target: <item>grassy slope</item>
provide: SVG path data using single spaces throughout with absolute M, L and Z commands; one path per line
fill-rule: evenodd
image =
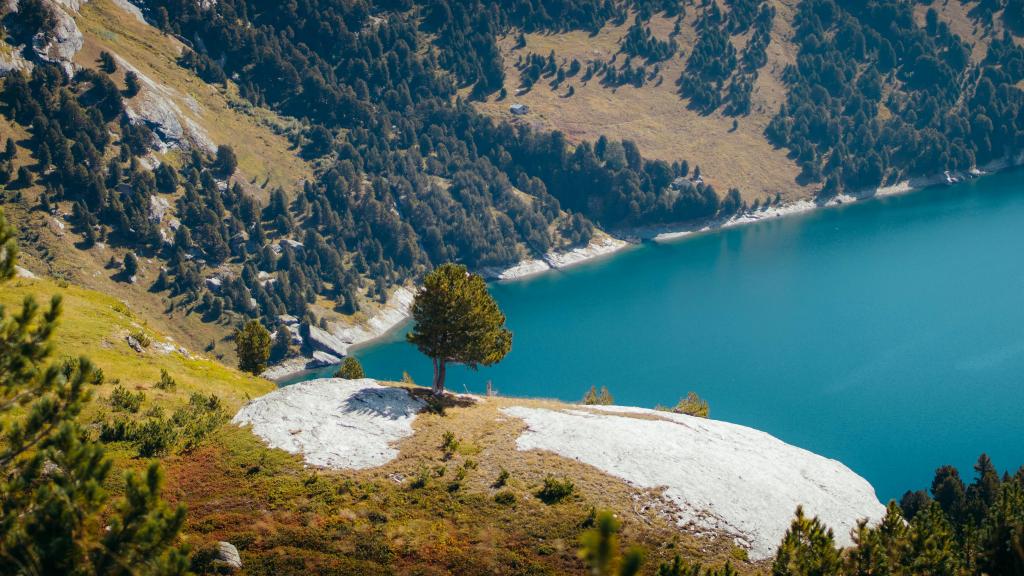
M 415 435 L 399 443 L 400 457 L 385 466 L 365 471 L 330 471 L 309 469 L 280 451 L 266 451 L 248 432 L 228 426 L 216 441 L 190 457 L 167 460 L 170 480 L 190 509 L 189 529 L 207 541 L 225 539 L 238 544 L 252 574 L 317 573 L 383 573 L 378 564 L 388 565 L 398 573 L 439 574 L 563 574 L 584 572 L 577 555 L 578 540 L 592 507 L 613 509 L 624 523 L 623 543 L 645 548 L 648 571 L 677 554 L 715 566 L 729 559 L 744 573 L 754 573 L 763 567 L 747 564 L 728 541 L 697 538 L 674 527 L 658 513 L 664 509 L 655 492 L 637 489 L 583 464 L 546 453 L 515 451 L 515 439 L 524 426 L 520 421 L 501 416 L 497 411 L 512 400 L 492 399 L 477 405 L 449 408 L 444 416 L 423 413 L 414 423 Z M 559 504 L 545 505 L 534 495 L 548 474 L 574 481 L 576 494 Z M 452 431 L 461 442 L 458 451 L 447 461 L 440 447 L 446 431 Z M 498 505 L 493 496 L 504 489 L 516 495 L 515 505 Z M 507 487 L 492 486 L 503 467 L 511 473 Z M 458 488 L 450 484 L 468 461 L 473 463 Z M 429 478 L 425 487 L 413 487 L 412 481 L 426 470 Z M 549 402 L 515 400 L 515 404 L 553 405 Z
M 162 34 L 155 28 L 142 22 L 109 0 L 96 0 L 83 4 L 76 20 L 86 40 L 83 48 L 76 56 L 76 64 L 94 68 L 100 51 L 105 50 L 122 57 L 159 85 L 179 109 L 207 132 L 215 144 L 227 143 L 233 145 L 239 160 L 239 172 L 261 188 L 280 186 L 290 191 L 303 180 L 312 177 L 312 170 L 296 153 L 288 139 L 282 135 L 285 131 L 298 129 L 296 122 L 283 119 L 265 109 L 252 106 L 238 95 L 236 87 L 231 83 L 227 88 L 208 84 L 176 63 L 185 46 L 174 37 Z M 121 78 L 124 72 L 120 69 L 115 77 Z
M 82 5 L 76 21 L 85 38 L 85 46 L 76 56 L 76 64 L 95 68 L 100 51 L 105 50 L 120 56 L 161 86 L 161 90 L 176 107 L 205 130 L 214 143 L 227 143 L 233 145 L 239 160 L 239 171 L 235 178 L 251 192 L 264 200 L 272 187 L 281 186 L 290 191 L 301 189 L 299 182 L 312 177 L 312 167 L 300 158 L 284 134 L 299 128 L 295 121 L 280 118 L 268 110 L 252 106 L 239 96 L 233 84 L 226 88 L 209 85 L 176 63 L 183 47 L 179 41 L 138 20 L 111 0 L 97 0 Z M 9 218 L 22 231 L 23 265 L 37 273 L 68 280 L 131 302 L 133 307 L 156 324 L 161 330 L 192 349 L 203 349 L 214 342 L 213 354 L 233 363 L 233 346 L 226 340 L 234 328 L 226 323 L 204 323 L 180 310 L 170 310 L 163 295 L 147 291 L 159 274 L 159 263 L 143 253 L 137 284 L 119 281 L 116 270 L 104 268 L 110 259 L 122 260 L 126 250 L 117 246 L 99 245 L 83 251 L 75 246 L 82 239 L 66 219 L 72 210 L 69 203 L 61 204 L 58 216 L 52 216 L 35 209 L 40 187 L 34 186 L 20 192 L 24 200 L 4 205 Z M 0 117 L 0 136 L 12 135 L 19 143 L 28 136 L 24 129 Z M 35 165 L 26 148 L 21 148 L 15 162 L 15 169 L 23 164 Z M 161 160 L 176 163 L 178 152 L 170 151 Z M 114 75 L 115 81 L 122 82 L 125 70 L 119 69 Z M 175 198 L 168 196 L 172 209 Z
M 448 408 L 446 415 L 422 414 L 415 423 L 415 434 L 399 443 L 400 457 L 383 467 L 362 471 L 335 472 L 309 469 L 296 457 L 266 447 L 247 430 L 227 424 L 194 452 L 163 457 L 168 498 L 186 504 L 189 510 L 186 538 L 198 551 L 221 539 L 231 541 L 241 550 L 249 574 L 411 573 L 432 574 L 559 574 L 583 572 L 575 551 L 591 507 L 612 508 L 624 522 L 623 542 L 642 545 L 648 552 L 648 568 L 679 553 L 715 565 L 731 558 L 745 574 L 758 569 L 742 561 L 727 541 L 696 538 L 678 530 L 658 513 L 664 508 L 654 491 L 638 490 L 591 467 L 546 453 L 515 451 L 515 442 L 523 423 L 501 416 L 497 410 L 513 401 L 493 399 L 474 405 Z M 54 293 L 64 297 L 64 315 L 57 336 L 57 355 L 88 355 L 105 373 L 106 383 L 97 387 L 83 418 L 89 424 L 109 412 L 108 400 L 115 379 L 130 389 L 145 390 L 146 398 L 142 411 L 159 404 L 169 413 L 193 392 L 217 393 L 231 414 L 248 398 L 271 391 L 274 385 L 201 357 L 189 358 L 177 352 L 161 352 L 159 343 L 168 340 L 114 297 L 85 289 L 46 280 L 14 279 L 0 291 L 0 303 L 12 312 L 26 295 L 45 302 Z M 533 496 L 548 473 L 574 481 L 577 494 L 562 503 L 547 506 Z M 126 443 L 107 445 L 116 467 L 108 488 L 119 491 L 121 471 L 146 466 Z M 517 496 L 513 507 L 496 503 L 494 482 L 503 467 L 511 473 L 507 489 Z M 143 329 L 154 341 L 141 355 L 127 346 L 125 335 Z M 440 448 L 444 432 L 451 431 L 462 441 L 458 452 L 446 461 Z M 173 393 L 154 389 L 162 367 L 179 382 Z M 457 490 L 449 484 L 469 460 L 476 463 Z M 410 480 L 429 469 L 431 478 L 423 489 L 410 487 Z M 539 400 L 516 400 L 516 404 L 551 406 L 556 403 Z
M 687 108 L 686 102 L 677 95 L 675 83 L 697 38 L 694 24 L 698 10 L 690 8 L 678 39 L 682 55 L 662 63 L 663 82 L 658 87 L 652 82 L 638 89 L 628 85 L 613 89 L 602 86 L 596 77 L 584 84 L 579 81 L 582 72 L 553 91 L 544 78 L 537 82 L 528 94 L 513 96 L 519 85 L 519 73 L 514 66 L 518 57 L 532 52 L 545 56 L 553 49 L 559 61 L 577 59 L 585 66 L 590 59 L 609 60 L 619 49 L 620 39 L 627 33 L 632 17 L 619 27 L 605 26 L 595 37 L 581 31 L 558 34 L 526 34 L 527 46 L 514 51 L 515 34 L 504 37 L 500 43 L 505 62 L 507 98 L 499 102 L 496 94 L 478 108 L 490 116 L 562 131 L 570 141 L 594 140 L 603 134 L 611 138 L 634 139 L 645 156 L 671 161 L 687 159 L 691 166 L 700 165 L 705 179 L 722 192 L 737 186 L 748 201 L 773 197 L 777 191 L 786 199 L 807 197 L 814 189 L 795 183 L 799 170 L 785 150 L 777 149 L 765 140 L 764 129 L 785 98 L 785 89 L 779 78 L 783 70 L 795 57 L 790 24 L 796 0 L 779 0 L 768 52 L 768 62 L 761 70 L 752 95 L 752 113 L 739 119 L 738 130 L 731 131 L 733 118 L 717 112 L 706 116 Z M 652 31 L 658 38 L 667 38 L 672 30 L 673 20 L 655 16 L 650 23 Z M 514 101 L 531 106 L 531 113 L 521 120 L 509 114 L 508 107 Z M 734 39 L 740 49 L 750 32 Z M 562 98 L 570 86 L 575 86 L 575 95 Z

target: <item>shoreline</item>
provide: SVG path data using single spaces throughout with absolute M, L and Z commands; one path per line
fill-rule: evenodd
M 909 178 L 893 184 L 835 196 L 823 202 L 805 198 L 779 205 L 736 213 L 726 218 L 718 218 L 686 223 L 644 226 L 605 232 L 598 231 L 588 245 L 564 251 L 550 251 L 539 258 L 523 260 L 507 268 L 485 268 L 479 272 L 487 280 L 503 282 L 517 281 L 609 257 L 644 242 L 663 243 L 677 241 L 696 235 L 778 218 L 782 218 L 850 204 L 909 193 L 945 184 L 951 185 L 995 174 L 1024 164 L 1024 152 L 1015 156 L 994 160 L 980 167 L 963 172 L 956 172 Z M 336 356 L 345 357 L 349 352 L 387 337 L 409 320 L 414 292 L 405 286 L 397 290 L 383 307 L 363 325 L 334 323 L 327 332 L 315 326 L 310 326 L 310 336 L 318 348 Z M 329 365 L 309 356 L 287 359 L 268 368 L 260 375 L 276 383 Z

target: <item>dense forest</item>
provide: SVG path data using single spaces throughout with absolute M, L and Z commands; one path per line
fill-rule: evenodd
M 884 518 L 875 527 L 862 523 L 854 533 L 855 545 L 844 551 L 836 550 L 832 532 L 814 518 L 806 518 L 800 511 L 782 542 L 772 565 L 772 575 L 777 576 L 908 574 L 951 575 L 1024 575 L 1024 466 L 1014 474 L 999 474 L 989 458 L 983 453 L 974 467 L 975 479 L 968 485 L 954 466 L 943 466 L 937 470 L 929 490 L 908 491 L 899 502 L 890 502 Z
M 1001 158 L 1020 149 L 1023 140 L 1022 93 L 1017 84 L 1024 76 L 1024 52 L 1009 35 L 994 38 L 983 61 L 971 63 L 971 47 L 939 19 L 935 8 L 929 8 L 924 28 L 915 23 L 912 3 L 895 0 L 838 4 L 830 0 L 803 0 L 795 21 L 799 51 L 796 64 L 784 71 L 789 90 L 787 101 L 766 131 L 774 142 L 787 147 L 800 163 L 805 179 L 824 182 L 824 195 L 875 187 L 911 176 L 936 174 L 946 170 L 965 170 Z M 1003 13 L 1012 29 L 1013 5 Z M 981 2 L 971 13 L 979 15 L 990 2 Z
M 628 28 L 611 61 L 566 61 L 555 54 L 519 54 L 522 90 L 543 79 L 556 87 L 568 77 L 597 78 L 608 88 L 662 81 L 660 68 L 669 58 L 686 58 L 676 83 L 684 104 L 704 114 L 747 115 L 753 89 L 766 64 L 777 10 L 765 0 L 729 0 L 725 2 L 530 0 L 502 3 L 397 0 L 388 2 L 307 0 L 283 6 L 263 0 L 149 0 L 142 6 L 149 21 L 188 45 L 178 62 L 212 84 L 235 83 L 244 98 L 302 122 L 294 144 L 316 167 L 315 178 L 294 189 L 274 189 L 262 203 L 232 177 L 236 162 L 230 146 L 184 154 L 181 161 L 152 168 L 157 136 L 124 109 L 141 88 L 133 71 L 119 84 L 112 80 L 117 64 L 109 54 L 71 76 L 59 65 L 41 61 L 29 72 L 11 72 L 3 84 L 4 113 L 29 131 L 33 164 L 13 171 L 13 141 L 0 158 L 0 177 L 14 191 L 40 186 L 39 210 L 71 205 L 85 248 L 100 241 L 160 260 L 164 268 L 154 288 L 209 319 L 261 318 L 271 328 L 286 313 L 315 323 L 308 306 L 324 297 L 345 313 L 355 312 L 367 298 L 385 301 L 390 287 L 415 280 L 440 263 L 457 261 L 477 270 L 498 268 L 557 249 L 588 243 L 596 226 L 611 229 L 727 216 L 746 208 L 737 189 L 718 193 L 685 158 L 674 162 L 647 159 L 633 141 L 603 138 L 570 144 L 564 134 L 492 119 L 478 112 L 473 101 L 507 94 L 499 38 L 525 32 L 596 31 L 609 24 Z M 913 3 L 897 0 L 837 4 L 832 0 L 802 0 L 794 17 L 797 62 L 785 70 L 786 100 L 765 131 L 769 140 L 791 152 L 807 182 L 821 182 L 824 196 L 886 184 L 909 176 L 972 168 L 1019 150 L 1024 52 L 1009 36 L 993 38 L 983 61 L 971 62 L 970 47 L 929 9 L 924 27 L 914 22 Z M 57 20 L 44 0 L 27 0 L 3 21 L 11 36 L 25 40 L 53 35 Z M 1021 3 L 976 3 L 971 14 L 981 23 L 1001 18 L 1007 30 L 1021 29 Z M 154 197 L 176 202 L 175 230 L 162 230 L 152 219 Z M 647 23 L 653 15 L 676 21 L 676 30 L 666 38 L 655 35 Z M 681 46 L 677 34 L 684 18 L 693 18 L 697 37 L 692 46 Z M 226 266 L 236 271 L 210 285 L 211 270 Z M 110 266 L 133 268 L 129 258 Z

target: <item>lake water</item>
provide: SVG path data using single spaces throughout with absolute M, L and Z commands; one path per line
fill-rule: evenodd
M 1001 471 L 1024 463 L 1024 173 L 1018 169 L 964 184 L 871 201 L 699 235 L 669 244 L 647 244 L 601 261 L 516 282 L 493 284 L 492 289 L 514 333 L 513 350 L 500 365 L 475 372 L 451 368 L 447 382 L 449 390 L 482 392 L 488 379 L 501 394 L 579 400 L 591 385 L 608 386 L 617 403 L 649 407 L 673 404 L 690 389 L 710 401 L 711 417 L 762 429 L 788 442 L 840 461 L 871 481 L 883 502 L 907 489 L 928 487 L 936 466 L 954 463 L 968 479 L 978 453 L 987 452 Z M 405 331 L 355 352 L 370 377 L 398 380 L 407 370 L 418 383 L 430 384 L 432 363 L 404 341 Z

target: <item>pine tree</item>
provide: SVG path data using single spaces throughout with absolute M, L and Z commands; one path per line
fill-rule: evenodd
M 366 378 L 365 373 L 359 361 L 353 356 L 346 357 L 341 366 L 334 376 L 337 378 L 350 379 L 348 380 Z
M 406 339 L 433 360 L 434 369 L 433 390 L 436 395 L 443 394 L 447 363 L 463 364 L 474 370 L 480 365 L 488 366 L 498 362 L 511 350 L 512 334 L 504 325 L 505 317 L 487 290 L 486 282 L 478 275 L 468 273 L 465 266 L 448 263 L 441 266 L 426 276 L 423 287 L 416 294 L 412 309 L 415 326 Z
M 137 95 L 141 88 L 138 76 L 134 71 L 128 71 L 125 75 L 125 86 L 124 96 L 127 98 L 132 98 Z
M 243 327 L 235 332 L 236 351 L 240 369 L 258 375 L 266 369 L 266 365 L 270 352 L 270 334 L 257 320 L 249 320 Z
M 773 576 L 820 576 L 839 575 L 841 566 L 840 552 L 836 549 L 831 529 L 826 528 L 817 518 L 805 518 L 802 506 L 797 506 L 796 517 L 785 535 L 774 560 L 771 572 Z
M 128 474 L 124 500 L 112 512 L 107 509 L 108 498 L 103 486 L 112 466 L 100 447 L 75 421 L 90 396 L 87 387 L 102 381 L 102 376 L 86 357 L 46 365 L 53 351 L 52 339 L 61 311 L 61 297 L 54 296 L 48 309 L 42 313 L 32 297 L 25 298 L 20 314 L 9 316 L 0 308 L 0 408 L 3 442 L 0 451 L 0 565 L 6 574 L 146 574 L 171 575 L 188 573 L 188 556 L 176 543 L 186 515 L 182 507 L 171 508 L 160 499 L 160 474 L 156 463 L 148 469 L 145 484 L 133 473 Z M 0 210 L 0 283 L 13 277 L 17 252 L 13 229 L 8 226 Z

